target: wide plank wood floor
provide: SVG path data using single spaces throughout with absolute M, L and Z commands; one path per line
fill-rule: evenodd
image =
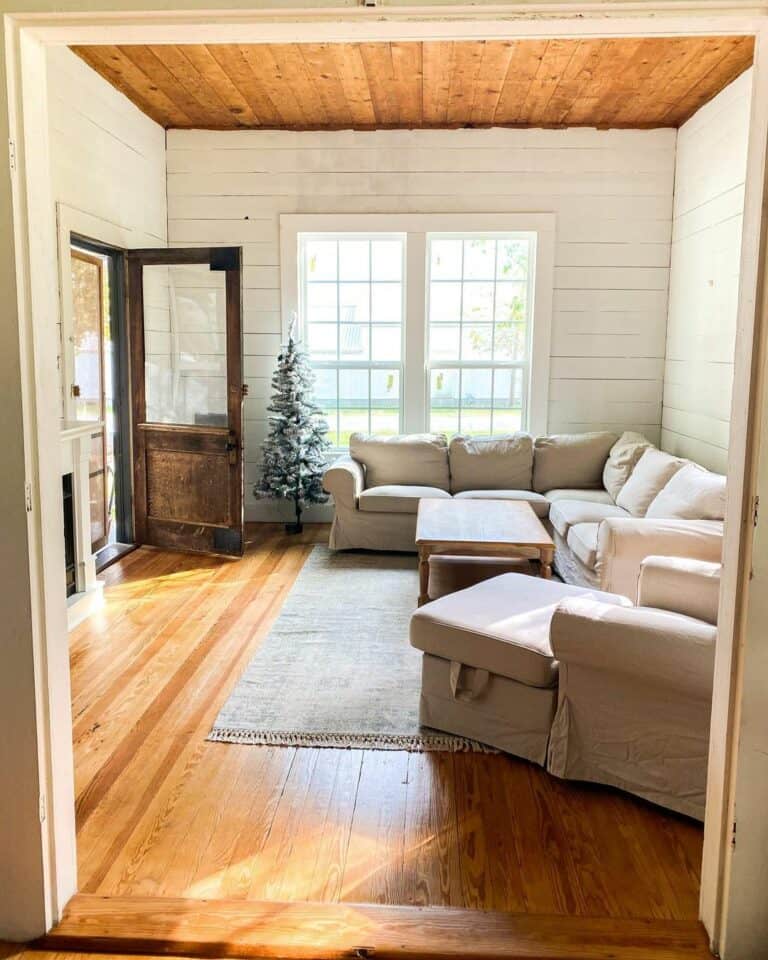
M 279 748 L 210 743 L 205 738 L 222 703 L 269 628 L 313 544 L 327 539 L 327 526 L 306 526 L 304 535 L 287 537 L 279 526 L 251 527 L 247 555 L 238 563 L 141 548 L 104 571 L 106 604 L 71 634 L 71 651 L 80 891 L 86 894 L 447 906 L 554 915 L 687 920 L 696 919 L 702 837 L 701 826 L 611 790 L 559 781 L 532 764 L 499 755 Z

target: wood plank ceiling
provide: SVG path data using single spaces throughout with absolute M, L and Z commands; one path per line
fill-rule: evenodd
M 732 36 L 675 38 L 247 45 L 77 46 L 73 50 L 148 115 L 166 128 L 253 129 L 333 129 L 586 126 L 636 128 L 678 126 L 752 64 L 753 37 Z

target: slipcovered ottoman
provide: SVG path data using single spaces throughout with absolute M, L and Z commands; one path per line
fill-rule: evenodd
M 413 614 L 410 624 L 410 643 L 423 652 L 420 722 L 429 727 L 474 740 L 544 765 L 557 698 L 557 666 L 549 640 L 550 621 L 559 602 L 568 597 L 588 597 L 625 606 L 633 606 L 625 597 L 510 572 L 425 604 Z

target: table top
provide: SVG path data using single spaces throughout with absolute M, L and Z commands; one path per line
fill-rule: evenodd
M 476 499 L 463 499 L 421 499 L 418 508 L 416 534 L 416 545 L 465 546 L 471 545 L 502 548 L 506 546 L 541 547 L 553 547 L 553 541 L 527 501 Z

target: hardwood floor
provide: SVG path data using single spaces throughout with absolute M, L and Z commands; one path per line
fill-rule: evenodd
M 104 571 L 106 606 L 78 627 L 71 639 L 80 885 L 81 893 L 138 898 L 152 896 L 238 900 L 312 901 L 457 907 L 566 916 L 691 921 L 696 919 L 702 837 L 700 826 L 614 791 L 559 781 L 532 764 L 499 755 L 279 748 L 212 743 L 205 740 L 218 709 L 269 628 L 314 542 L 324 542 L 328 528 L 309 525 L 301 536 L 287 537 L 279 526 L 257 526 L 245 558 L 238 563 L 140 548 Z

